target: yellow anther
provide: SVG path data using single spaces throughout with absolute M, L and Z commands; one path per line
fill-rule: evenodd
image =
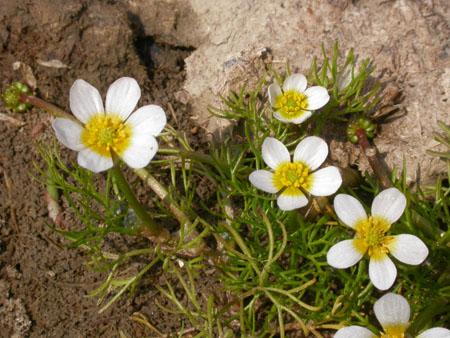
M 276 98 L 275 103 L 276 108 L 277 106 L 277 111 L 285 118 L 289 119 L 293 119 L 301 116 L 308 107 L 307 97 L 303 94 L 294 89 L 291 89 L 281 94 Z
M 310 170 L 309 167 L 302 163 L 298 161 L 294 163 L 288 162 L 282 164 L 276 169 L 274 173 L 273 180 L 275 187 L 280 190 L 284 188 L 293 187 L 297 188 L 301 187 L 306 190 L 309 190 L 311 183 L 308 179 L 309 174 Z
M 367 219 L 362 220 L 356 224 L 355 228 L 357 232 L 356 239 L 356 248 L 363 254 L 367 253 L 370 256 L 376 259 L 382 257 L 389 252 L 388 246 L 393 237 L 389 236 L 386 236 L 386 232 L 390 229 L 390 225 L 388 221 L 382 218 L 371 216 Z
M 81 137 L 82 143 L 87 147 L 99 154 L 106 157 L 111 157 L 111 150 L 120 155 L 121 155 L 130 144 L 131 134 L 131 127 L 123 123 L 122 119 L 117 116 L 110 114 L 106 115 L 102 114 L 97 114 L 92 117 L 86 125 Z

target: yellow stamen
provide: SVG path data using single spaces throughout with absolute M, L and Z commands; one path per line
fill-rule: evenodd
M 371 216 L 367 219 L 365 219 L 358 222 L 355 227 L 357 234 L 354 242 L 357 250 L 363 254 L 367 253 L 371 257 L 375 259 L 383 258 L 389 251 L 388 247 L 393 238 L 392 236 L 385 236 L 386 232 L 390 229 L 390 225 L 388 221 L 378 216 L 374 217 Z
M 97 114 L 92 117 L 85 126 L 85 128 L 82 133 L 81 138 L 83 144 L 95 152 L 105 157 L 112 157 L 111 151 L 121 156 L 130 144 L 131 136 L 131 126 L 124 124 L 123 120 L 117 116 L 112 114 Z
M 291 120 L 300 117 L 308 107 L 307 95 L 301 93 L 294 89 L 292 89 L 285 92 L 278 96 L 275 100 L 275 105 L 277 110 L 283 118 Z
M 286 188 L 285 192 L 290 192 L 290 194 L 295 194 L 294 192 L 298 192 L 296 194 L 300 194 L 299 187 L 306 191 L 310 190 L 312 178 L 309 174 L 310 170 L 308 166 L 298 161 L 293 163 L 287 162 L 280 164 L 274 173 L 273 180 L 275 187 L 279 190 Z

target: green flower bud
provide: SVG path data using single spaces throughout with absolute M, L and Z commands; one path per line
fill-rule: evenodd
M 358 116 L 355 120 L 349 122 L 346 133 L 347 135 L 348 140 L 352 143 L 356 144 L 358 142 L 358 138 L 356 134 L 357 129 L 362 129 L 364 130 L 367 137 L 368 138 L 373 138 L 375 135 L 375 131 L 376 127 L 375 124 L 366 117 L 362 116 Z
M 17 105 L 15 109 L 16 112 L 22 113 L 26 111 L 30 106 L 24 103 L 20 103 L 22 104 Z
M 350 135 L 352 136 L 348 136 L 348 139 L 351 143 L 356 144 L 358 143 L 358 137 L 355 135 Z
M 22 113 L 31 108 L 31 104 L 26 104 L 19 101 L 19 95 L 22 93 L 30 95 L 32 94 L 29 88 L 24 84 L 20 82 L 14 82 L 11 86 L 7 87 L 3 96 L 3 101 L 5 102 L 5 106 L 10 109 L 16 112 Z

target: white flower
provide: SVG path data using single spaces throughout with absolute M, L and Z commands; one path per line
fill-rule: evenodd
M 134 78 L 122 77 L 114 82 L 109 88 L 106 97 L 106 112 L 103 105 L 102 99 L 97 89 L 85 81 L 80 79 L 76 80 L 70 90 L 70 103 L 71 111 L 83 125 L 78 124 L 70 119 L 62 118 L 56 118 L 52 124 L 59 141 L 72 150 L 78 151 L 78 161 L 79 165 L 94 172 L 99 172 L 112 168 L 118 156 L 132 168 L 141 168 L 146 166 L 157 152 L 158 146 L 155 136 L 161 132 L 166 123 L 166 115 L 161 107 L 154 105 L 148 105 L 140 108 L 131 115 L 141 95 L 140 87 Z
M 262 156 L 265 162 L 274 172 L 263 170 L 258 170 L 252 173 L 249 177 L 250 182 L 256 187 L 266 192 L 273 193 L 281 192 L 277 199 L 277 203 L 280 208 L 285 211 L 300 208 L 308 204 L 308 200 L 304 193 L 306 193 L 316 196 L 328 196 L 336 192 L 341 185 L 342 181 L 339 171 L 336 167 L 332 166 L 327 167 L 314 172 L 325 160 L 328 154 L 328 147 L 326 143 L 318 137 L 312 136 L 306 138 L 299 143 L 295 149 L 293 162 L 292 163 L 288 149 L 279 141 L 274 138 L 268 137 L 264 140 L 262 147 Z
M 274 111 L 273 113 L 275 118 L 283 122 L 289 123 L 300 124 L 312 115 L 311 111 L 316 110 L 324 106 L 328 102 L 330 98 L 326 88 L 319 86 L 314 86 L 307 89 L 307 81 L 304 75 L 300 74 L 293 74 L 286 78 L 283 85 L 283 90 L 275 83 L 271 84 L 268 89 L 268 94 L 270 103 Z
M 406 205 L 406 198 L 397 188 L 388 188 L 375 197 L 372 206 L 372 215 L 368 217 L 363 207 L 359 201 L 350 195 L 342 194 L 337 195 L 334 200 L 334 206 L 337 216 L 348 226 L 357 231 L 355 238 L 351 240 L 345 240 L 332 246 L 327 255 L 328 264 L 339 269 L 347 268 L 357 263 L 366 254 L 370 257 L 369 268 L 369 276 L 374 286 L 381 290 L 386 290 L 391 287 L 395 280 L 397 273 L 396 267 L 387 254 L 391 254 L 401 262 L 412 265 L 417 265 L 422 263 L 428 255 L 428 250 L 426 246 L 418 237 L 408 234 L 404 234 L 393 236 L 386 235 L 392 224 L 398 220 L 403 213 Z
M 333 338 L 404 338 L 410 316 L 410 308 L 408 303 L 405 298 L 400 295 L 392 293 L 387 293 L 377 301 L 374 303 L 374 311 L 377 318 L 383 329 L 383 332 L 378 336 L 366 328 L 359 326 L 353 326 L 345 327 L 337 331 Z M 415 337 L 417 338 L 450 338 L 450 330 L 438 327 L 427 330 Z

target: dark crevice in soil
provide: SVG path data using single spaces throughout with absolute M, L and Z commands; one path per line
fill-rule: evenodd
M 132 13 L 128 13 L 129 24 L 135 33 L 134 46 L 142 64 L 146 67 L 149 78 L 153 80 L 154 73 L 156 69 L 168 69 L 173 71 L 173 68 L 181 70 L 184 70 L 185 64 L 184 59 L 190 55 L 196 48 L 189 46 L 174 46 L 166 43 L 160 42 L 153 36 L 145 34 L 140 18 Z

